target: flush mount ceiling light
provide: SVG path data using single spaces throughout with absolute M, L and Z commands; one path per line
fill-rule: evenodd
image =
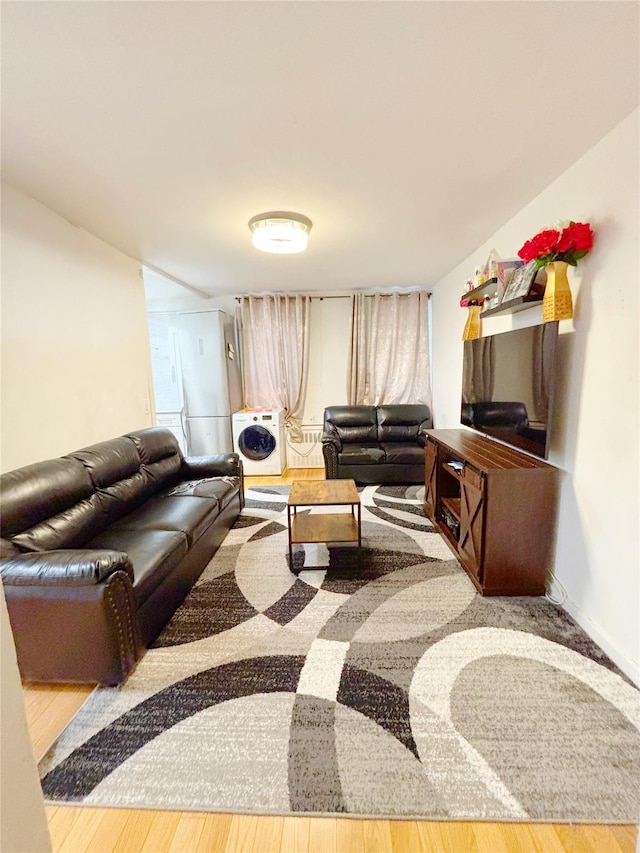
M 312 225 L 311 220 L 300 214 L 290 212 L 274 211 L 253 216 L 248 224 L 252 234 L 253 246 L 262 251 L 281 254 L 297 253 L 305 250 L 308 242 L 308 235 Z

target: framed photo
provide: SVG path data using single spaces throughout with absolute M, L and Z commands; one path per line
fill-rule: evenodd
M 516 268 L 513 273 L 502 298 L 501 305 L 515 298 L 528 296 L 535 279 L 537 270 L 535 260 L 533 260 L 523 266 Z

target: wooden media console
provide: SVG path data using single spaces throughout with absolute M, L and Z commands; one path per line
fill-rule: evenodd
M 552 568 L 555 543 L 559 469 L 540 460 L 468 430 L 426 430 L 425 463 L 425 493 L 424 510 L 482 595 L 544 595 L 547 573 Z

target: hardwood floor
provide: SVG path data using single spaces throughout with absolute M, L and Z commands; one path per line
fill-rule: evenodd
M 59 806 L 47 806 L 47 814 L 53 850 L 68 853 L 239 853 L 611 853 L 636 853 L 637 827 L 630 825 L 587 825 L 401 821 L 336 818 L 261 816 Z M 91 686 L 25 685 L 24 694 L 28 722 L 35 755 L 38 760 L 92 691 Z M 246 486 L 288 484 L 295 480 L 324 479 L 323 469 L 293 469 L 278 477 L 246 477 Z

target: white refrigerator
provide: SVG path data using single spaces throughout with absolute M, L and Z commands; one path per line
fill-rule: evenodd
M 172 429 L 177 436 L 185 453 L 192 456 L 206 455 L 232 451 L 231 414 L 243 407 L 240 368 L 238 358 L 235 321 L 231 316 L 219 310 L 153 314 L 149 316 L 157 423 Z

